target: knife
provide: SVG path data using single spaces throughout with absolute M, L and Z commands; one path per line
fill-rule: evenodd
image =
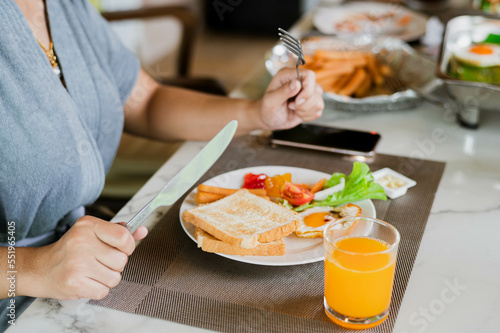
M 157 208 L 163 206 L 170 206 L 173 204 L 201 178 L 223 153 L 231 141 L 236 131 L 238 123 L 235 119 L 226 125 L 185 167 L 168 182 L 160 192 L 145 206 L 128 222 L 124 226 L 133 234 L 139 226 L 142 225 L 149 215 Z

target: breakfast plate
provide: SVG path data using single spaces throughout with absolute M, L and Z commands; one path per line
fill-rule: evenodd
M 414 41 L 421 37 L 425 33 L 427 18 L 425 15 L 412 11 L 400 5 L 395 4 L 368 2 L 353 2 L 337 7 L 323 7 L 318 9 L 313 18 L 313 22 L 316 28 L 321 32 L 325 34 L 348 35 L 363 33 L 367 34 L 397 38 L 406 41 Z
M 323 242 L 323 238 L 301 238 L 292 234 L 284 238 L 287 253 L 283 256 L 246 256 L 217 254 L 236 261 L 253 264 L 271 266 L 286 266 L 310 263 L 324 260 Z M 312 184 L 323 178 L 329 178 L 330 174 L 308 169 L 285 166 L 257 166 L 232 171 L 222 174 L 208 180 L 203 184 L 226 188 L 241 188 L 245 174 L 250 173 L 259 174 L 263 173 L 269 176 L 287 173 L 291 173 L 293 182 L 301 184 L 303 183 Z M 185 199 L 181 205 L 179 215 L 182 228 L 191 239 L 196 242 L 194 235 L 195 226 L 183 220 L 182 215 L 185 210 L 193 208 L 197 206 L 194 200 L 197 190 L 195 188 Z M 375 208 L 371 200 L 363 200 L 355 203 L 363 210 L 361 216 L 376 218 L 376 213 Z

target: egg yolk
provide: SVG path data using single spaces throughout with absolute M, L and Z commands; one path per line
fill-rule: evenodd
M 488 55 L 493 54 L 493 50 L 489 47 L 484 45 L 474 45 L 468 50 L 472 53 L 482 55 Z
M 315 228 L 322 226 L 326 223 L 332 220 L 331 219 L 331 218 L 327 212 L 321 212 L 319 213 L 313 213 L 305 217 L 304 218 L 304 224 L 310 227 Z

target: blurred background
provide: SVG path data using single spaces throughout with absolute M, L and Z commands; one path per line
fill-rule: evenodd
M 320 2 L 319 0 L 153 0 L 92 0 L 103 13 L 147 7 L 185 7 L 196 17 L 195 34 L 190 70 L 191 76 L 212 76 L 222 82 L 229 91 L 247 74 L 252 71 L 252 64 L 262 61 L 264 52 L 277 41 L 277 26 L 287 28 L 297 20 L 303 12 Z M 168 76 L 174 74 L 178 51 L 182 36 L 182 26 L 177 18 L 166 15 L 157 18 L 111 22 L 114 29 L 123 41 L 140 59 L 145 69 L 156 75 Z

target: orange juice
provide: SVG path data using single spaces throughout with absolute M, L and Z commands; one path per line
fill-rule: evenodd
M 325 300 L 329 307 L 340 314 L 351 317 L 362 318 L 367 318 L 379 315 L 388 309 L 390 304 L 395 267 L 396 257 L 394 251 L 385 251 L 391 247 L 386 243 L 376 239 L 365 237 L 345 237 L 335 242 L 325 260 Z

